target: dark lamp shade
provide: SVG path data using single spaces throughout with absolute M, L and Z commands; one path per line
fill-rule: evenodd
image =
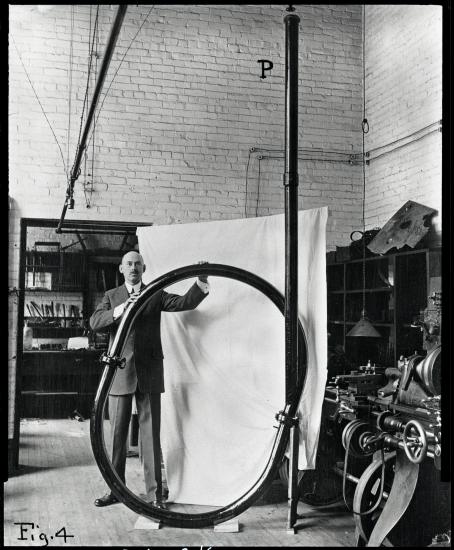
M 375 329 L 367 317 L 365 310 L 363 310 L 361 314 L 361 318 L 345 336 L 352 337 L 359 337 L 380 338 L 381 336 L 379 332 Z

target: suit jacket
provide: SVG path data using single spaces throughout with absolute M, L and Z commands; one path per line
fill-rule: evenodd
M 111 395 L 124 395 L 134 393 L 138 387 L 141 392 L 158 393 L 164 392 L 163 358 L 160 329 L 161 311 L 175 312 L 195 309 L 207 295 L 195 284 L 182 296 L 166 292 L 162 290 L 152 295 L 147 304 L 136 319 L 124 347 L 122 355 L 126 360 L 125 367 L 117 370 L 110 391 Z M 93 331 L 109 330 L 110 334 L 109 349 L 112 344 L 120 319 L 114 320 L 113 315 L 114 308 L 127 300 L 130 294 L 124 284 L 106 292 L 101 303 L 90 318 L 90 325 Z

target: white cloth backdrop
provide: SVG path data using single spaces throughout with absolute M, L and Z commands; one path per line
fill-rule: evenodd
M 162 402 L 162 447 L 169 489 L 169 501 L 220 506 L 233 502 L 251 487 L 265 467 L 269 457 L 276 432 L 274 415 L 285 406 L 285 362 L 284 317 L 269 299 L 248 285 L 222 277 L 209 277 L 211 288 L 209 296 L 194 311 L 178 313 L 162 313 L 162 326 L 166 389 Z M 147 267 L 144 277 L 145 283 L 173 269 L 196 263 L 200 260 L 230 265 L 247 270 L 265 279 L 284 294 L 285 282 L 284 215 L 273 215 L 265 217 L 137 228 L 139 248 Z M 299 211 L 299 313 L 308 341 L 308 372 L 299 410 L 301 435 L 300 442 L 299 469 L 314 469 L 326 375 L 327 354 L 325 246 L 325 232 L 328 208 Z M 186 279 L 166 289 L 171 292 L 184 293 L 194 281 Z

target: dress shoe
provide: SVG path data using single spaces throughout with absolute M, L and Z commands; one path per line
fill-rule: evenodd
M 103 507 L 111 505 L 119 502 L 117 498 L 111 493 L 109 493 L 100 498 L 99 498 L 94 501 L 95 506 L 99 507 Z

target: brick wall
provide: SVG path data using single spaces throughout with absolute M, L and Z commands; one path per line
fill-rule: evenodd
M 75 210 L 67 212 L 67 219 L 122 220 L 165 224 L 283 213 L 284 195 L 282 186 L 284 134 L 284 6 L 226 6 L 156 5 L 128 52 L 105 100 L 96 125 L 93 156 L 92 143 L 75 188 Z M 83 5 L 50 7 L 10 6 L 10 48 L 9 145 L 11 212 L 9 287 L 17 286 L 18 246 L 18 225 L 21 217 L 59 218 L 65 197 L 66 177 L 63 161 L 71 166 L 74 158 L 88 68 L 88 34 L 93 25 L 96 6 Z M 349 155 L 360 152 L 362 91 L 361 54 L 361 7 L 344 5 L 306 5 L 297 7 L 300 18 L 300 146 L 303 150 L 300 166 L 300 208 L 329 205 L 328 248 L 348 242 L 348 235 L 361 221 L 361 167 L 348 162 Z M 130 5 L 127 12 L 106 80 L 107 86 L 150 7 Z M 117 7 L 101 4 L 97 51 L 101 57 Z M 60 153 L 19 61 L 16 45 L 62 149 Z M 275 65 L 270 77 L 261 80 L 258 59 L 270 59 Z M 71 127 L 68 144 L 71 31 L 73 36 Z M 86 207 L 82 183 L 93 182 L 90 208 Z M 13 390 L 15 360 L 10 356 L 10 390 Z M 15 327 L 15 309 L 10 307 L 10 325 Z M 9 343 L 15 344 L 14 330 Z
M 366 11 L 366 113 L 371 130 L 366 136 L 366 150 L 377 148 L 409 135 L 440 120 L 442 116 L 442 6 L 394 5 L 379 6 L 367 5 Z M 368 227 L 382 226 L 407 200 L 411 199 L 441 211 L 441 133 L 436 131 L 371 162 L 367 168 L 366 221 Z M 440 228 L 440 216 L 434 221 Z M 415 138 L 423 134 L 417 133 Z

